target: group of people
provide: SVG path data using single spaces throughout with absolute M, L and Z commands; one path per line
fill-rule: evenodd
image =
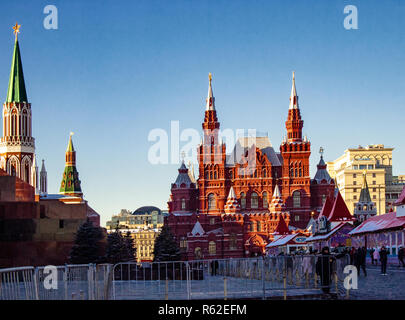
M 358 275 L 360 275 L 360 269 L 362 269 L 365 276 L 367 276 L 366 268 L 366 264 L 367 250 L 365 247 L 357 248 L 352 247 L 350 251 L 350 260 L 351 264 L 356 266 L 358 271 Z M 386 271 L 387 267 L 388 257 L 389 252 L 384 245 L 379 251 L 377 248 L 372 248 L 369 252 L 371 259 L 372 264 L 378 265 L 379 260 L 381 264 L 381 275 L 387 275 Z M 401 247 L 402 253 L 403 255 L 403 250 Z

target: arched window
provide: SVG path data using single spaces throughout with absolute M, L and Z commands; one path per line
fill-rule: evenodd
M 209 254 L 211 255 L 215 255 L 216 253 L 216 243 L 214 241 L 210 241 L 209 244 Z
M 25 164 L 25 176 L 24 178 L 25 182 L 29 183 L 30 181 L 30 169 L 29 164 L 27 161 Z
M 217 172 L 215 170 L 214 175 L 214 179 L 217 179 Z
M 258 208 L 258 197 L 257 193 L 253 192 L 251 195 L 251 208 L 255 209 Z
M 298 208 L 301 207 L 301 193 L 298 191 L 294 191 L 293 194 L 293 206 L 294 208 Z
M 322 195 L 322 205 L 325 203 L 326 199 L 326 195 Z
M 194 251 L 195 257 L 197 259 L 201 259 L 202 255 L 201 249 L 200 247 L 196 247 Z
M 302 177 L 302 170 L 303 169 L 299 168 L 299 177 Z
M 260 221 L 257 221 L 256 226 L 256 230 L 257 232 L 261 232 L 261 225 Z
M 268 208 L 268 196 L 267 192 L 264 192 L 263 195 L 263 208 Z
M 181 199 L 181 209 L 184 210 L 186 209 L 186 203 L 185 199 Z
M 215 195 L 213 194 L 209 194 L 208 199 L 208 208 L 209 210 L 214 209 L 216 208 L 216 204 Z
M 246 196 L 244 192 L 242 192 L 240 196 L 241 198 L 241 208 L 244 209 L 246 208 Z
M 11 135 L 16 135 L 17 127 L 17 116 L 15 112 L 13 112 L 11 120 Z
M 290 170 L 290 177 L 293 177 L 294 175 L 294 170 L 292 167 Z
M 265 169 L 263 169 L 262 174 L 265 179 L 267 176 L 267 170 Z

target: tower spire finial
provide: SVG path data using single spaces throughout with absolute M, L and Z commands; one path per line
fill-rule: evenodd
M 212 76 L 211 71 L 208 76 L 209 82 L 208 95 L 206 101 L 206 110 L 215 110 L 215 99 L 213 95 L 212 84 Z
M 296 90 L 295 81 L 295 71 L 293 71 L 292 84 L 292 86 L 290 98 L 290 104 L 289 109 L 298 109 L 298 98 Z
M 15 31 L 12 32 L 15 34 L 15 37 L 16 41 L 18 37 L 18 33 L 20 33 L 20 30 L 19 30 L 21 26 L 22 25 L 18 25 L 17 21 L 16 24 L 11 28 Z

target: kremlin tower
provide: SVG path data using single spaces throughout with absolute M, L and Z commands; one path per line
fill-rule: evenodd
M 0 140 L 0 168 L 7 172 L 9 175 L 16 176 L 24 181 L 28 183 L 36 189 L 37 187 L 37 178 L 35 160 L 35 142 L 32 136 L 32 116 L 31 105 L 28 101 L 24 77 L 18 37 L 20 26 L 17 24 L 13 27 L 15 36 L 15 40 L 9 82 L 6 101 L 3 105 L 3 134 Z
M 68 145 L 65 158 L 66 159 L 64 172 L 59 193 L 64 195 L 77 197 L 82 198 L 83 194 L 81 188 L 81 183 L 79 179 L 79 175 L 76 166 L 76 153 L 73 146 L 72 137 L 73 133 L 71 133 L 69 139 Z

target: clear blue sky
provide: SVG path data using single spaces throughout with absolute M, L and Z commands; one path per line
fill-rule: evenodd
M 311 170 L 313 176 L 319 157 L 319 146 L 325 147 L 325 160 L 334 160 L 348 147 L 381 143 L 395 148 L 393 155 L 394 174 L 405 174 L 404 115 L 405 88 L 404 59 L 405 0 L 332 1 L 308 0 L 250 1 L 244 0 L 146 1 L 42 1 L 22 0 L 1 2 L 0 19 L 0 99 L 5 100 L 10 69 L 13 41 L 11 26 L 17 21 L 21 24 L 20 44 L 28 96 L 33 108 L 33 128 L 38 159 L 46 158 L 49 192 L 58 192 L 64 166 L 64 155 L 70 130 L 75 132 L 74 142 L 77 152 L 78 168 L 85 197 L 101 215 L 103 223 L 122 208 L 133 209 L 143 205 L 155 205 L 165 209 L 171 184 L 176 178 L 178 165 L 151 165 L 146 157 L 152 143 L 146 140 L 151 129 L 158 128 L 169 129 L 171 119 L 180 121 L 180 129 L 191 128 L 201 129 L 207 86 L 207 73 L 212 72 L 218 115 L 222 128 L 253 128 L 268 132 L 276 151 L 284 135 L 291 83 L 291 73 L 294 69 L 305 131 L 312 143 Z M 46 30 L 43 26 L 43 7 L 52 3 L 59 9 L 59 30 Z M 343 8 L 349 4 L 358 6 L 359 30 L 345 30 Z

